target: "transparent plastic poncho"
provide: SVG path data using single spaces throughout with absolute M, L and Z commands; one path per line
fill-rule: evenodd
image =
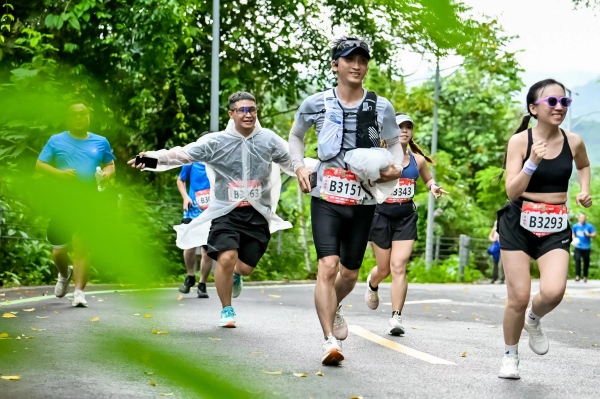
M 280 168 L 285 172 L 295 177 L 286 142 L 269 129 L 263 129 L 257 120 L 252 134 L 246 137 L 236 131 L 234 123 L 231 119 L 226 129 L 222 132 L 206 134 L 197 141 L 182 147 L 175 147 L 169 150 L 149 151 L 145 156 L 158 158 L 158 168 L 144 170 L 163 171 L 194 162 L 202 162 L 206 164 L 211 187 L 211 199 L 207 209 L 190 223 L 174 226 L 177 233 L 177 247 L 185 249 L 206 245 L 211 220 L 227 214 L 237 207 L 251 206 L 264 216 L 269 224 L 271 233 L 292 227 L 291 223 L 283 220 L 275 212 L 279 199 L 281 187 Z

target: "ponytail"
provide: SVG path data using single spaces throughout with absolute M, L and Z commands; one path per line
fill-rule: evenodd
M 529 112 L 528 114 L 524 116 L 520 125 L 513 134 L 513 135 L 526 130 L 528 128 L 530 120 L 531 120 L 532 116 Z M 502 171 L 498 177 L 498 181 L 502 179 L 506 168 L 507 156 L 507 151 L 505 151 L 505 154 L 503 162 Z
M 435 161 L 430 157 L 424 154 L 423 150 L 419 147 L 419 145 L 415 142 L 413 138 L 411 138 L 408 143 L 410 148 L 411 152 L 419 154 L 424 157 L 425 160 L 429 163 L 433 165 L 435 165 Z

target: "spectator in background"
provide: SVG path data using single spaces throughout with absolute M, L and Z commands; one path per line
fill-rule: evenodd
M 596 238 L 596 231 L 593 225 L 587 222 L 585 213 L 580 213 L 578 217 L 578 223 L 574 224 L 572 228 L 573 240 L 573 244 L 575 248 L 574 256 L 576 271 L 575 281 L 579 281 L 581 277 L 581 262 L 583 259 L 583 276 L 584 282 L 587 282 L 590 261 L 591 243 L 591 238 Z
M 502 262 L 500 256 L 500 248 L 499 235 L 497 231 L 497 221 L 495 221 L 492 229 L 488 237 L 491 243 L 487 251 L 492 258 L 493 264 L 492 275 L 490 283 L 493 284 L 499 279 L 500 284 L 504 284 L 504 272 Z

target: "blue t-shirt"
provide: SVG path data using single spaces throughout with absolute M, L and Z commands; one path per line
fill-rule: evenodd
M 590 234 L 595 232 L 595 228 L 591 224 L 586 222 L 584 225 L 577 223 L 572 226 L 572 230 L 575 236 L 579 241 L 574 247 L 580 249 L 587 250 L 591 249 L 591 237 L 585 235 L 586 230 Z
M 188 211 L 184 211 L 183 217 L 192 219 L 197 217 L 201 214 L 208 204 L 210 184 L 206 172 L 205 164 L 198 162 L 182 166 L 179 176 L 180 180 L 187 182 L 188 186 L 188 196 L 192 199 L 193 205 L 188 207 Z M 196 202 L 201 201 L 200 205 Z
M 90 133 L 86 139 L 76 139 L 67 132 L 64 132 L 51 136 L 37 159 L 60 170 L 75 169 L 78 179 L 83 182 L 95 182 L 95 177 L 96 167 L 105 165 L 115 159 L 109 143 L 105 137 Z

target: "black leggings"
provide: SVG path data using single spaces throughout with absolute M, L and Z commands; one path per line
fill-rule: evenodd
M 341 265 L 350 270 L 356 270 L 361 267 L 368 240 L 376 205 L 342 205 L 330 203 L 312 196 L 311 209 L 311 217 L 314 242 L 318 259 L 334 255 L 339 256 Z
M 591 250 L 587 249 L 581 249 L 575 248 L 574 256 L 576 272 L 575 271 L 576 276 L 581 276 L 581 261 L 583 258 L 583 277 L 588 277 L 588 273 L 590 261 L 590 254 Z

